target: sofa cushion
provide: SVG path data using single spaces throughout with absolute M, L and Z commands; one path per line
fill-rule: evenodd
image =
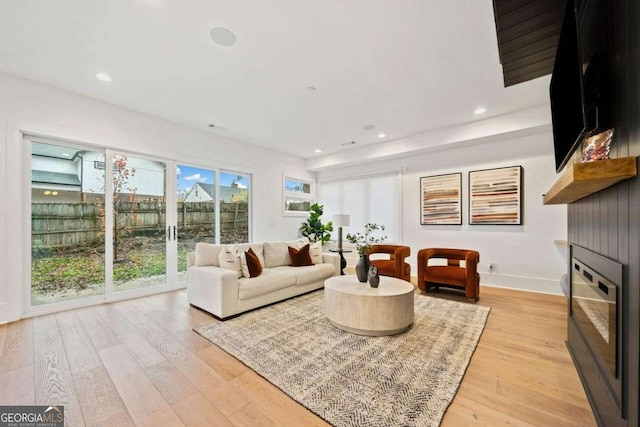
M 238 278 L 242 277 L 241 265 L 240 260 L 240 256 L 241 252 L 237 245 L 233 245 L 227 246 L 219 252 L 219 266 L 222 268 L 234 271 L 238 274 Z
M 427 266 L 425 273 L 425 277 L 428 277 L 428 282 L 433 283 L 438 283 L 462 286 L 462 287 L 466 286 L 466 268 L 460 268 L 444 266 Z
M 389 276 L 393 277 L 395 274 L 395 260 L 371 260 L 371 264 L 377 266 L 379 275 Z M 410 265 L 404 262 L 404 271 L 399 273 L 405 275 L 410 274 Z
M 294 275 L 296 280 L 296 285 L 304 285 L 327 279 L 335 274 L 335 268 L 332 264 L 324 263 L 315 265 L 300 267 L 282 266 L 274 268 L 270 270 Z
M 219 255 L 220 251 L 224 248 L 224 246 L 201 242 L 196 244 L 195 249 L 195 266 L 219 266 Z
M 295 275 L 284 271 L 276 271 L 272 269 L 265 269 L 260 276 L 253 278 L 246 278 L 244 277 L 239 279 L 239 299 L 245 299 L 272 292 L 276 290 L 292 286 L 296 284 L 296 279 Z
M 298 249 L 294 248 L 290 246 L 288 248 L 289 255 L 291 260 L 291 266 L 296 267 L 308 266 L 313 265 L 313 263 L 309 254 L 309 244 L 307 244 Z
M 319 264 L 323 263 L 322 245 L 321 241 L 310 244 L 309 253 L 313 264 Z
M 291 264 L 291 260 L 288 251 L 288 247 L 292 247 L 297 249 L 310 242 L 307 238 L 302 238 L 291 241 L 279 242 L 264 242 L 264 254 L 265 266 L 269 268 L 281 266 L 287 266 Z
M 242 272 L 244 277 L 254 278 L 260 276 L 263 270 L 262 266 L 259 259 L 251 247 L 247 251 L 242 253 L 240 257 L 241 265 Z

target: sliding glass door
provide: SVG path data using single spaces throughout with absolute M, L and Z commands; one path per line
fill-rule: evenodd
M 167 249 L 172 242 L 168 232 L 173 231 L 167 222 L 166 193 L 166 162 L 86 147 L 40 141 L 31 141 L 30 160 L 31 168 L 30 179 L 31 243 L 29 308 L 49 304 L 64 304 L 65 302 L 167 285 Z
M 174 228 L 167 225 L 166 190 L 166 162 L 141 157 L 121 154 L 113 154 L 111 159 L 113 175 L 112 204 L 112 226 L 113 234 L 112 241 L 113 276 L 114 292 L 120 292 L 157 286 L 167 284 L 167 245 L 173 240 Z
M 178 259 L 177 264 L 178 274 L 177 279 L 179 284 L 186 284 L 186 263 L 187 253 L 195 250 L 195 246 L 197 242 L 216 243 L 216 207 L 215 203 L 216 197 L 215 170 L 179 164 L 176 167 L 177 194 L 176 214 L 178 231 L 177 238 L 177 253 Z
M 31 257 L 29 261 L 29 288 L 25 290 L 26 311 L 43 312 L 88 303 L 77 301 L 82 299 L 95 301 L 119 299 L 186 285 L 186 254 L 195 250 L 196 242 L 235 243 L 248 242 L 250 238 L 249 215 L 250 175 L 195 166 L 133 154 L 35 138 L 24 138 L 30 149 L 30 231 Z
M 83 180 L 83 171 L 95 164 L 104 164 L 104 152 L 34 141 L 31 145 L 31 198 L 31 283 L 29 301 L 32 306 L 69 301 L 105 294 L 105 225 L 104 208 L 105 192 L 104 179 Z

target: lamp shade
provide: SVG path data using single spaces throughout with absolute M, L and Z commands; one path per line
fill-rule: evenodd
M 336 227 L 348 227 L 350 224 L 350 215 L 344 214 L 336 214 L 338 215 L 333 215 L 333 225 Z

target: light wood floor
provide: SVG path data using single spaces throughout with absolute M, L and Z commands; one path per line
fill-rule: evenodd
M 215 321 L 211 316 L 188 306 L 184 290 L 138 299 L 59 313 L 0 326 L 0 405 L 64 404 L 67 425 L 113 425 L 168 426 L 172 425 L 239 426 L 323 426 L 327 424 L 239 362 L 195 333 L 190 329 Z M 577 375 L 564 344 L 566 333 L 566 302 L 562 297 L 483 287 L 479 304 L 492 307 L 486 327 L 458 392 L 443 421 L 442 426 L 486 425 L 491 426 L 594 426 L 595 422 Z M 460 294 L 442 291 L 437 297 L 467 302 Z

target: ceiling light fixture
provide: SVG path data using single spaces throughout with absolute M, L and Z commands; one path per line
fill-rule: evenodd
M 378 138 L 379 138 L 381 139 L 386 137 L 386 134 L 382 133 L 380 133 L 379 135 L 378 133 Z
M 210 36 L 214 42 L 222 46 L 226 46 L 226 47 L 234 45 L 236 42 L 236 36 L 229 30 L 225 28 L 221 27 L 215 27 L 210 30 Z
M 479 107 L 475 109 L 474 113 L 475 115 L 479 115 L 483 114 L 488 110 L 484 107 Z
M 321 149 L 317 149 L 316 148 L 315 153 L 320 153 L 323 151 Z
M 209 129 L 210 128 L 219 131 L 227 132 L 230 131 L 230 128 L 214 124 L 215 123 L 212 123 L 208 124 Z
M 51 193 L 51 191 L 50 190 L 46 190 L 45 192 L 44 190 L 44 195 L 50 195 Z
M 108 74 L 104 73 L 97 73 L 96 76 L 97 79 L 104 82 L 111 82 L 112 80 L 110 76 Z
M 363 130 L 372 130 L 376 128 L 376 126 L 372 124 L 368 124 L 363 127 Z
M 54 196 L 58 195 L 58 192 L 57 191 L 53 191 L 50 193 Z

